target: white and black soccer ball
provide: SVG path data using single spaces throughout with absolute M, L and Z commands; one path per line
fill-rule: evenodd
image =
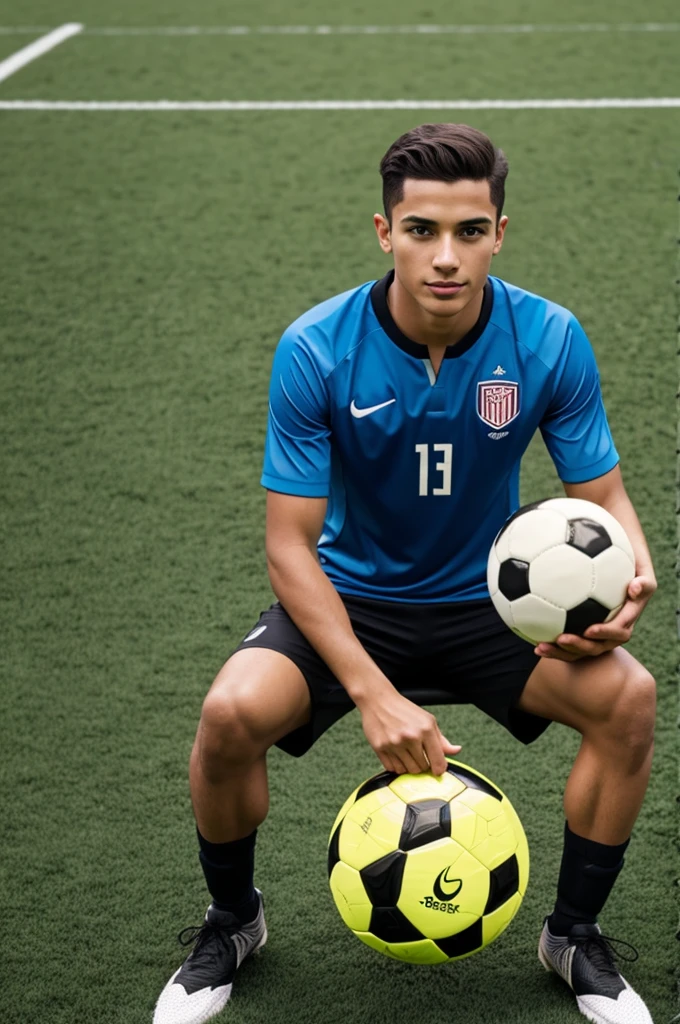
M 488 558 L 487 579 L 491 598 L 503 621 L 516 633 L 532 643 L 553 642 L 562 632 L 581 636 L 590 625 L 608 621 L 615 616 L 625 600 L 628 587 L 635 574 L 634 551 L 624 528 L 609 512 L 593 502 L 565 497 L 543 500 L 524 506 L 508 519 L 494 541 Z

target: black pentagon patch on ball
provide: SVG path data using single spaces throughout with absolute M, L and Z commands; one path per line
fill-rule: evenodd
M 376 907 L 395 907 L 400 896 L 402 880 L 406 861 L 406 854 L 398 850 L 374 862 L 361 870 L 360 874 L 364 887 L 372 905 Z
M 494 544 L 497 543 L 500 538 L 507 530 L 514 520 L 527 511 L 540 507 L 547 499 L 543 499 L 527 504 L 521 507 L 508 518 L 499 532 L 496 537 Z
M 482 919 L 480 918 L 467 928 L 460 932 L 444 939 L 434 940 L 437 947 L 449 957 L 456 957 L 471 953 L 482 945 L 483 940 Z
M 470 769 L 458 764 L 453 764 L 449 762 L 447 768 L 447 772 L 455 776 L 469 788 L 480 790 L 496 798 L 497 800 L 502 801 L 503 797 L 502 793 L 486 780 L 478 775 Z
M 451 821 L 450 806 L 447 801 L 433 799 L 410 803 L 407 806 L 398 847 L 404 851 L 409 851 L 440 839 L 450 837 L 451 833 Z
M 398 777 L 396 773 L 386 771 L 378 774 L 370 778 L 361 786 L 357 792 L 355 802 L 364 796 L 381 788 L 388 786 L 392 781 Z
M 529 563 L 518 559 L 510 558 L 501 563 L 499 572 L 498 585 L 501 594 L 509 600 L 515 600 L 530 593 L 529 576 Z
M 581 636 L 589 626 L 605 621 L 611 610 L 602 605 L 591 597 L 567 612 L 565 626 L 563 632 Z
M 424 938 L 422 934 L 405 916 L 397 907 L 374 907 L 369 926 L 369 932 L 386 942 L 397 943 L 418 941 Z
M 329 842 L 328 851 L 328 875 L 330 876 L 335 865 L 340 860 L 339 851 L 339 838 L 342 825 L 342 820 L 334 831 Z
M 518 891 L 519 879 L 519 868 L 516 856 L 514 853 L 511 857 L 490 872 L 490 886 L 488 900 L 484 911 L 484 915 L 491 913 L 503 904 Z
M 569 528 L 567 544 L 593 558 L 612 545 L 612 541 L 606 528 L 601 524 L 586 518 L 569 519 Z

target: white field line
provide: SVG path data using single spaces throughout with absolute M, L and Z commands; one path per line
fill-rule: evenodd
M 444 24 L 388 25 L 366 25 L 362 26 L 342 25 L 216 26 L 89 26 L 83 31 L 87 35 L 122 36 L 128 35 L 187 36 L 208 36 L 212 35 L 237 36 L 269 35 L 290 36 L 313 35 L 317 36 L 334 35 L 435 35 L 446 34 L 463 35 L 557 33 L 659 33 L 680 31 L 680 23 L 643 22 L 639 23 L 593 23 L 477 25 Z M 0 35 L 31 34 L 48 30 L 44 27 L 10 26 L 0 26 Z
M 386 26 L 374 25 L 360 26 L 338 25 L 294 26 L 246 26 L 131 28 L 92 28 L 87 31 L 91 34 L 112 35 L 122 34 L 204 35 L 232 35 L 236 36 L 259 35 L 422 35 L 457 34 L 465 35 L 488 34 L 572 33 L 609 32 L 659 32 L 680 30 L 680 23 L 651 23 L 601 23 L 560 24 L 460 25 L 406 25 Z
M 358 111 L 391 110 L 481 110 L 643 109 L 680 108 L 680 97 L 653 98 L 642 98 L 487 100 L 352 100 L 252 101 L 59 101 L 35 100 L 0 100 L 0 110 L 16 111 L 153 112 L 194 111 L 217 112 L 262 111 Z
M 562 24 L 458 25 L 454 24 L 432 25 L 425 24 L 384 26 L 378 25 L 354 26 L 348 25 L 246 26 L 130 27 L 92 27 L 86 30 L 88 34 L 105 35 L 220 35 L 237 36 L 260 35 L 294 36 L 309 35 L 431 35 L 450 34 L 463 35 L 496 34 L 567 33 L 648 32 L 680 31 L 680 23 L 649 23 L 588 23 Z
M 82 31 L 84 25 L 73 23 L 69 23 L 61 26 L 38 39 L 0 62 L 0 81 L 5 80 L 17 71 L 74 35 Z

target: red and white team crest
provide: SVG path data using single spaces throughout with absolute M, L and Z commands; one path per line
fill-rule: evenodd
M 478 381 L 477 390 L 477 414 L 483 422 L 494 429 L 499 429 L 507 425 L 518 416 L 520 410 L 519 399 L 519 383 L 511 381 L 500 382 L 496 381 Z

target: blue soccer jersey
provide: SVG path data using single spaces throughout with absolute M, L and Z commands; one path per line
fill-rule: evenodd
M 563 482 L 587 482 L 611 470 L 618 461 L 602 402 L 597 367 L 590 344 L 577 319 L 566 309 L 493 277 L 487 280 L 478 324 L 461 340 L 447 349 L 438 374 L 434 374 L 427 347 L 406 337 L 395 324 L 386 301 L 394 273 L 328 300 L 303 315 L 286 330 L 275 353 L 270 389 L 270 408 L 262 486 L 291 495 L 328 498 L 327 515 L 318 547 L 321 565 L 339 592 L 389 601 L 444 602 L 486 597 L 487 552 L 504 521 L 519 505 L 519 462 L 538 427 Z

